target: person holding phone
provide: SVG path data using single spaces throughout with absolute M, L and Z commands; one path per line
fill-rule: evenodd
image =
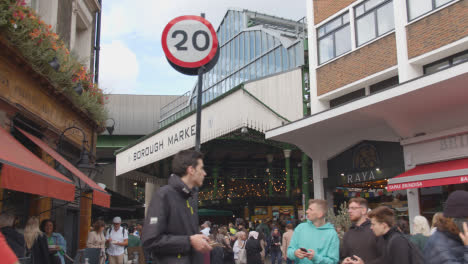
M 325 217 L 327 210 L 327 202 L 323 200 L 314 199 L 309 201 L 309 206 L 306 212 L 308 221 L 297 226 L 294 232 L 289 246 L 287 252 L 288 258 L 295 261 L 298 264 L 309 264 L 313 263 L 330 264 L 338 263 L 339 259 L 339 239 L 334 227 L 332 224 L 326 222 Z

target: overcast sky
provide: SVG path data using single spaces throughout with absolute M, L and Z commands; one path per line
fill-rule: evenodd
M 203 12 L 216 30 L 225 14 L 229 8 L 244 9 L 291 19 L 298 20 L 306 16 L 306 0 L 180 0 L 103 0 L 102 13 L 101 50 L 100 73 L 100 85 L 106 93 L 119 94 L 126 94 L 179 95 L 191 89 L 196 81 L 196 77 L 184 75 L 175 71 L 168 63 L 161 48 L 161 34 L 166 24 L 173 18 L 183 15 L 199 15 Z

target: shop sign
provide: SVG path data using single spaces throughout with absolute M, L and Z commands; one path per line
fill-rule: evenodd
M 441 139 L 439 142 L 440 144 L 440 151 L 444 151 L 457 149 L 464 148 L 468 148 L 468 134 L 463 134 L 461 135 L 457 135 Z
M 374 181 L 376 180 L 376 173 L 379 179 L 380 178 L 384 178 L 379 174 L 378 174 L 372 170 L 368 170 L 370 171 L 366 171 L 348 174 L 341 177 L 345 177 L 345 180 L 342 179 L 342 182 L 344 182 L 348 184 L 357 183 L 359 182 Z
M 91 129 L 87 123 L 83 122 L 81 118 L 64 104 L 59 102 L 53 97 L 46 93 L 37 81 L 34 80 L 13 65 L 7 65 L 3 61 L 0 65 L 0 96 L 5 99 L 11 104 L 15 105 L 17 104 L 36 115 L 47 122 L 51 126 L 60 131 L 62 131 L 69 127 L 75 126 L 82 128 L 85 133 L 88 140 L 93 137 Z M 82 134 L 77 131 L 71 130 L 65 135 L 72 140 L 75 144 L 82 145 Z

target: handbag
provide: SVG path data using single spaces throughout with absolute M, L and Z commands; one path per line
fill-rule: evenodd
M 240 249 L 238 253 L 238 259 L 241 264 L 247 264 L 247 253 L 245 247 L 246 242 L 244 241 L 243 245 Z

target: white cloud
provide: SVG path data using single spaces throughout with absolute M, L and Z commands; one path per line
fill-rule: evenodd
M 174 18 L 183 15 L 198 15 L 203 12 L 212 24 L 217 29 L 227 10 L 233 7 L 237 9 L 246 9 L 280 17 L 297 20 L 306 16 L 306 1 L 302 0 L 254 0 L 195 0 L 173 0 L 169 1 L 159 0 L 110 0 L 103 1 L 102 36 L 101 52 L 102 60 L 100 70 L 101 85 L 110 93 L 126 93 L 167 94 L 182 93 L 191 89 L 197 79 L 190 76 L 185 76 L 175 71 L 169 64 L 163 54 L 160 41 L 162 32 L 167 23 Z M 132 50 L 125 45 L 126 43 Z
M 131 93 L 135 90 L 139 71 L 139 66 L 136 55 L 121 41 L 113 41 L 109 44 L 103 44 L 101 47 L 100 84 L 109 93 Z
M 215 1 L 211 0 L 174 0 L 170 1 L 154 0 L 114 0 L 103 2 L 103 29 L 102 33 L 106 38 L 111 39 L 119 38 L 123 36 L 133 38 L 143 38 L 159 42 L 164 26 L 172 19 L 178 16 L 185 15 L 198 15 L 202 12 L 206 14 L 206 18 L 217 28 L 226 12 L 231 6 L 240 9 L 246 9 L 263 13 L 296 20 L 306 16 L 306 1 L 302 0 L 290 0 L 286 2 L 283 0 L 219 0 Z

